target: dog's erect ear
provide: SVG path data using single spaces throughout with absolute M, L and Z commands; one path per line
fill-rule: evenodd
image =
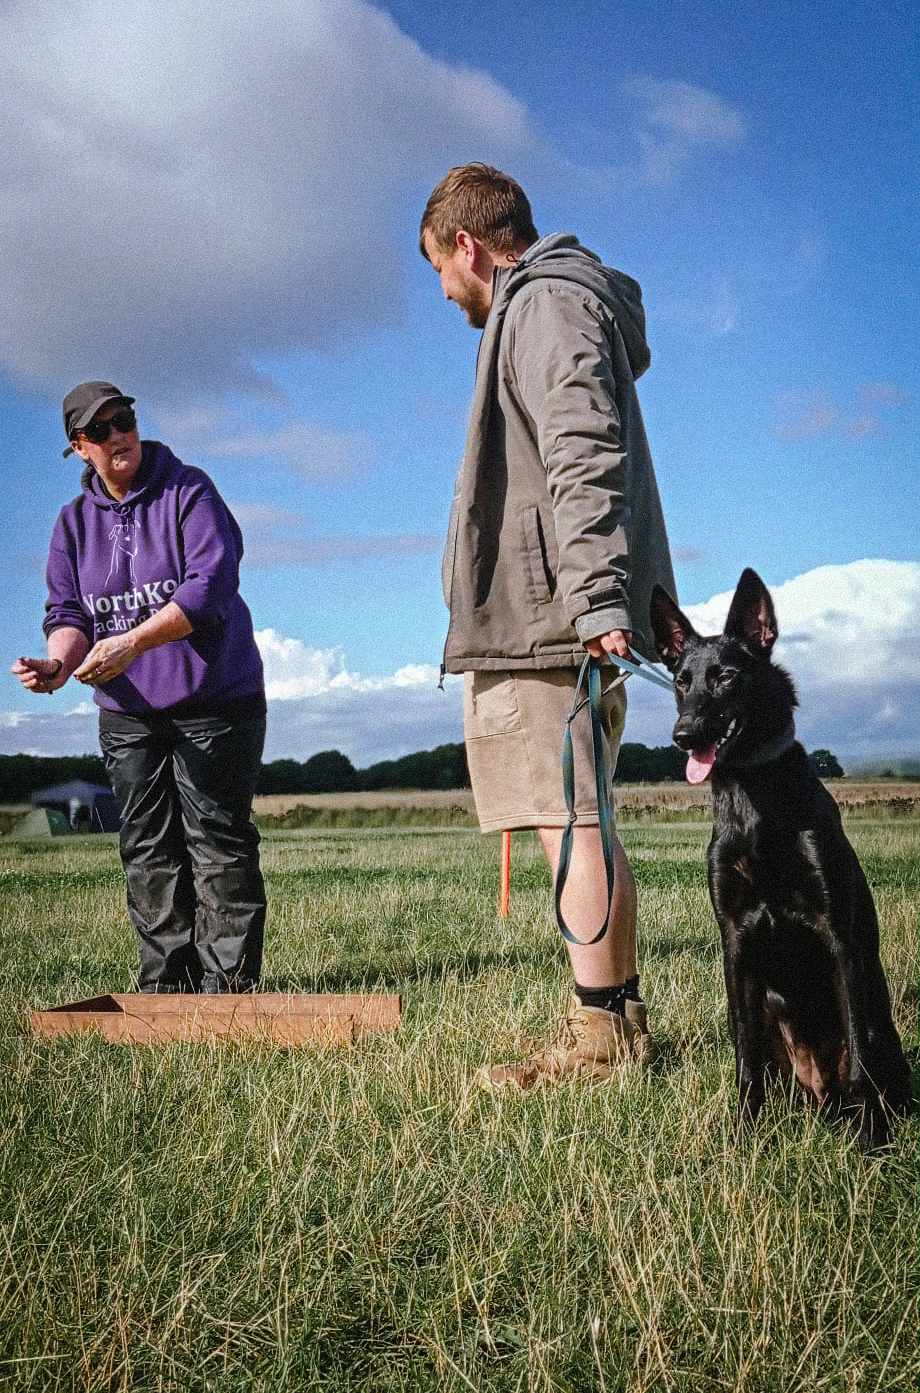
M 778 628 L 772 599 L 763 581 L 752 569 L 746 568 L 741 575 L 730 608 L 724 631 L 725 635 L 741 640 L 768 656 L 777 637 Z
M 696 631 L 668 593 L 657 583 L 653 589 L 650 607 L 650 617 L 658 654 L 669 669 L 675 668 L 683 652 L 686 641 L 689 637 L 696 637 Z

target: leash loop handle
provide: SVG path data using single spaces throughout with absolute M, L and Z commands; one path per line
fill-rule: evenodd
M 561 842 L 555 887 L 555 916 L 558 929 L 565 940 L 574 945 L 591 946 L 602 940 L 606 934 L 614 890 L 614 833 L 604 745 L 601 674 L 601 664 L 587 654 L 579 672 L 572 708 L 566 722 L 562 748 L 563 788 L 568 817 Z M 594 937 L 582 940 L 575 936 L 566 924 L 562 911 L 562 898 L 570 868 L 576 820 L 574 752 L 572 736 L 572 722 L 587 703 L 591 725 L 599 827 L 606 874 L 607 903 L 603 921 Z M 580 700 L 582 686 L 586 686 L 586 697 Z

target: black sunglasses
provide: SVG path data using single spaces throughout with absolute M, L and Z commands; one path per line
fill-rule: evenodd
M 135 430 L 137 425 L 137 419 L 135 411 L 129 407 L 117 409 L 109 418 L 102 420 L 93 420 L 81 429 L 79 433 L 85 436 L 91 443 L 102 444 L 108 439 L 113 427 L 121 433 L 126 434 Z

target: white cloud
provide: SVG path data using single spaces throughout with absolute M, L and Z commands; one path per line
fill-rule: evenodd
M 624 94 L 633 108 L 640 154 L 638 177 L 642 183 L 660 185 L 671 182 L 688 162 L 705 146 L 730 148 L 744 139 L 747 129 L 745 120 L 741 113 L 716 94 L 698 86 L 673 80 L 658 80 L 648 76 L 637 76 L 624 82 Z
M 408 665 L 386 676 L 368 677 L 349 670 L 343 649 L 319 650 L 267 628 L 256 635 L 265 666 L 267 692 L 271 703 L 266 759 L 289 757 L 304 759 L 321 749 L 338 748 L 360 768 L 378 760 L 463 739 L 459 681 L 447 678 L 444 690 L 439 690 L 437 668 L 422 664 Z
M 696 267 L 687 277 L 684 287 L 679 293 L 669 292 L 662 297 L 657 307 L 659 316 L 667 320 L 676 320 L 700 328 L 715 338 L 722 338 L 732 333 L 745 318 L 745 304 L 743 295 L 732 276 L 712 273 L 701 267 Z
M 302 514 L 270 504 L 229 502 L 228 506 L 239 523 L 247 538 L 251 532 L 263 535 L 280 529 L 294 527 L 303 529 L 307 522 Z
M 328 568 L 337 564 L 351 564 L 373 558 L 386 558 L 390 563 L 400 557 L 427 554 L 438 550 L 444 541 L 440 534 L 365 534 L 316 537 L 310 534 L 309 522 L 303 515 L 271 505 L 231 503 L 231 509 L 244 533 L 244 564 L 260 567 L 288 566 Z
M 817 568 L 782 583 L 765 576 L 776 605 L 780 632 L 776 658 L 793 674 L 800 699 L 797 728 L 806 748 L 830 747 L 844 762 L 920 756 L 920 641 L 920 563 L 864 560 Z M 440 692 L 435 667 L 416 663 L 382 676 L 366 676 L 352 669 L 344 649 L 314 649 L 300 639 L 267 628 L 256 635 L 265 665 L 270 708 L 266 759 L 288 757 L 302 760 L 322 749 L 339 748 L 359 766 L 462 738 L 461 682 L 449 678 Z M 35 710 L 0 713 L 0 748 L 3 752 L 82 753 L 96 748 L 95 718 L 83 703 L 69 714 L 54 712 L 53 700 Z M 676 712 L 669 694 L 631 678 L 627 739 L 655 746 L 668 743 Z M 724 591 L 699 604 L 684 604 L 685 612 L 701 633 L 721 632 L 733 591 Z
M 877 434 L 882 428 L 881 421 L 870 413 L 863 413 L 850 421 L 845 428 L 845 434 L 852 439 L 861 439 L 869 435 Z
M 837 425 L 840 418 L 840 409 L 825 393 L 816 392 L 812 394 L 793 393 L 783 396 L 780 401 L 780 419 L 775 430 L 780 439 L 790 441 L 814 438 L 827 433 Z
M 344 653 L 339 649 L 322 650 L 309 647 L 300 639 L 286 637 L 271 628 L 256 631 L 256 641 L 263 659 L 267 695 L 270 700 L 285 700 L 316 696 L 329 691 L 343 677 L 347 686 L 348 676 L 344 669 Z
M 172 0 L 113 7 L 108 0 L 15 0 L 4 6 L 2 69 L 6 131 L 0 149 L 4 201 L 4 253 L 0 263 L 0 364 L 18 379 L 49 386 L 97 372 L 168 403 L 180 384 L 189 397 L 235 389 L 277 396 L 257 361 L 307 350 L 328 352 L 357 333 L 392 320 L 401 302 L 404 268 L 415 247 L 392 234 L 404 222 L 406 198 L 419 201 L 460 150 L 509 161 L 541 150 L 526 108 L 486 74 L 440 61 L 427 54 L 381 10 L 361 0 L 274 0 L 268 8 L 240 0 L 198 7 Z
M 888 382 L 861 383 L 857 391 L 857 396 L 860 403 L 865 406 L 883 406 L 896 407 L 905 404 L 908 399 L 906 393 L 896 384 Z
M 302 760 L 323 749 L 340 749 L 359 768 L 378 761 L 462 740 L 461 684 L 455 680 L 446 682 L 444 690 L 438 690 L 436 674 L 425 684 L 398 685 L 394 682 L 364 689 L 347 686 L 329 690 L 311 698 L 271 703 L 266 759 L 292 757 Z
M 784 583 L 773 584 L 764 576 L 773 598 L 779 624 L 778 660 L 788 663 L 797 680 L 821 684 L 845 681 L 848 685 L 903 677 L 920 682 L 920 596 L 920 563 L 868 560 L 816 568 Z M 734 591 L 727 591 L 700 605 L 688 605 L 684 611 L 701 632 L 720 632 Z
M 302 697 L 311 697 L 334 691 L 372 692 L 398 688 L 419 688 L 438 684 L 438 669 L 431 664 L 410 664 L 384 677 L 365 677 L 347 670 L 344 650 L 340 648 L 326 649 L 311 648 L 299 639 L 287 637 L 270 628 L 255 631 L 256 641 L 263 659 L 268 699 L 287 700 Z
M 879 410 L 901 407 L 907 400 L 906 394 L 894 383 L 862 383 L 855 388 L 853 407 L 846 411 L 824 392 L 787 393 L 779 398 L 779 418 L 775 432 L 781 440 L 793 442 L 836 433 L 855 440 L 884 431 L 884 424 Z
M 733 331 L 736 327 L 740 311 L 740 303 L 738 295 L 726 276 L 718 279 L 710 305 L 709 324 L 712 332 L 718 336 L 723 336 Z
M 294 472 L 308 479 L 333 476 L 339 479 L 347 479 L 369 468 L 376 458 L 376 446 L 365 432 L 337 430 L 305 422 L 293 422 L 273 430 L 259 433 L 246 433 L 209 440 L 203 444 L 203 452 L 213 456 L 253 458 L 266 457 L 285 464 Z
M 177 409 L 159 408 L 152 413 L 154 422 L 160 438 L 167 440 L 177 438 L 197 444 L 225 425 L 223 411 L 216 404 L 206 405 L 197 404 Z
M 448 166 L 468 154 L 557 181 L 609 181 L 611 172 L 580 168 L 559 155 L 539 132 L 527 107 L 487 73 L 434 58 L 369 0 L 274 0 L 266 7 L 239 0 L 200 7 L 173 0 L 113 7 L 109 0 L 8 0 L 0 58 L 6 128 L 0 144 L 0 174 L 5 192 L 3 256 L 0 260 L 0 368 L 18 381 L 60 391 L 61 383 L 98 372 L 201 429 L 208 403 L 234 391 L 284 403 L 266 365 L 297 354 L 328 354 L 395 321 L 401 312 L 407 263 L 415 256 L 414 225 L 427 191 Z M 698 86 L 644 77 L 626 84 L 638 147 L 627 180 L 666 183 L 698 151 L 735 144 L 745 133 L 744 117 L 719 96 Z M 277 438 L 248 441 L 251 448 L 280 450 L 310 471 L 330 457 L 335 468 L 362 462 L 365 442 L 317 436 L 317 426 L 294 422 Z M 716 311 L 716 332 L 727 332 L 736 315 L 730 302 Z
M 230 403 L 174 409 L 160 407 L 152 411 L 153 422 L 163 439 L 181 439 L 181 450 L 194 455 L 228 459 L 263 459 L 286 467 L 307 480 L 327 479 L 346 480 L 369 470 L 377 460 L 377 445 L 367 432 L 335 428 L 313 421 L 290 419 L 266 429 L 254 430 L 245 421 L 241 411 Z M 285 405 L 279 400 L 274 409 L 283 414 Z
M 55 694 L 47 704 L 38 705 L 40 698 L 35 697 L 35 710 L 0 712 L 0 754 L 56 755 L 77 755 L 98 753 L 98 710 L 93 706 L 88 714 L 83 708 L 88 704 L 82 703 L 70 712 L 58 711 L 55 704 L 61 698 Z

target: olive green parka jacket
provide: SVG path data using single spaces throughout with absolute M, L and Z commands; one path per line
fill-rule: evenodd
M 656 581 L 676 595 L 669 549 L 655 477 L 634 383 L 649 364 L 640 287 L 626 275 L 606 267 L 567 233 L 539 239 L 512 267 L 495 270 L 491 310 L 481 340 L 463 464 L 457 482 L 442 570 L 450 620 L 443 665 L 448 672 L 575 666 L 584 658 L 583 642 L 615 628 L 631 631 L 641 650 L 653 652 L 647 637 L 650 594 Z

